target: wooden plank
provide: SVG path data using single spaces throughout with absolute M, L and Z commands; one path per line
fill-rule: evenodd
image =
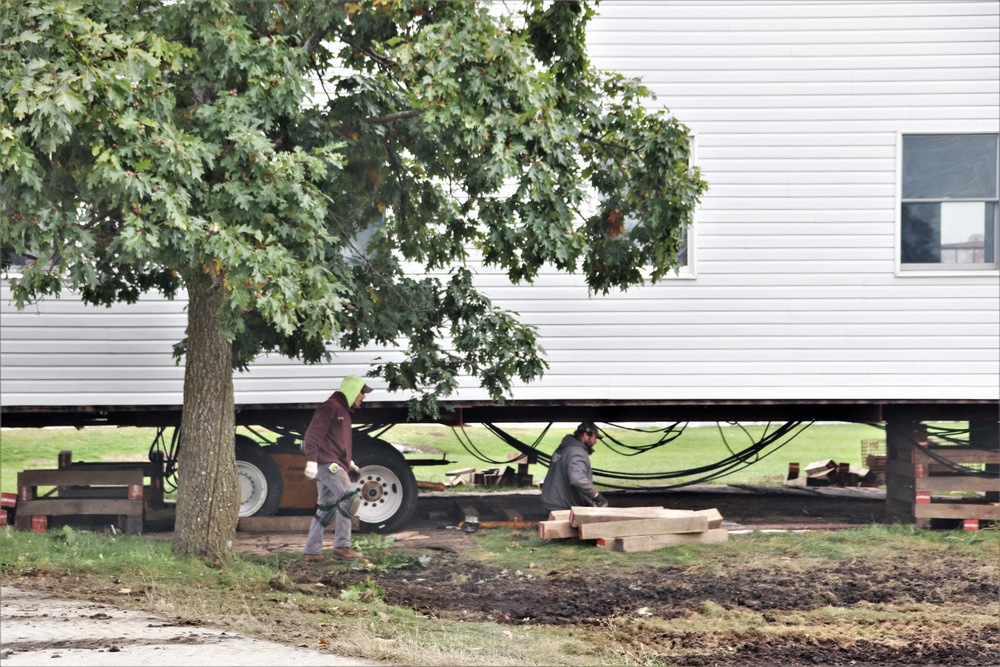
M 712 529 L 721 528 L 723 521 L 723 517 L 717 508 L 709 508 L 711 509 L 698 510 L 694 513 L 699 516 L 704 516 L 708 522 L 708 529 Z
M 804 469 L 804 472 L 807 477 L 827 477 L 832 473 L 836 471 L 837 466 L 836 462 L 831 459 L 818 461 L 807 464 Z
M 652 551 L 672 546 L 687 545 L 718 544 L 728 542 L 728 529 L 718 528 L 699 533 L 666 534 L 660 535 L 629 536 L 614 538 L 613 550 L 627 552 Z
M 591 523 L 626 520 L 632 518 L 666 517 L 673 516 L 684 516 L 693 514 L 693 510 L 671 510 L 661 507 L 643 507 L 620 508 L 574 507 L 570 509 L 570 521 L 574 526 L 578 526 L 582 523 Z
M 914 448 L 914 462 L 932 464 L 937 463 L 937 459 L 930 455 L 932 454 L 951 462 L 961 464 L 979 463 L 984 464 L 1000 464 L 1000 450 L 988 450 L 969 447 L 952 446 L 954 447 L 931 447 L 929 453 L 922 448 Z
M 1000 504 L 981 504 L 931 503 L 915 505 L 914 514 L 916 518 L 921 519 L 941 518 L 946 519 L 976 519 L 1000 521 Z
M 680 517 L 659 517 L 610 522 L 587 523 L 579 525 L 579 532 L 580 538 L 585 540 L 615 537 L 688 533 L 700 533 L 708 530 L 708 517 L 692 515 Z
M 544 540 L 556 539 L 573 538 L 579 537 L 577 529 L 571 526 L 569 520 L 548 520 L 538 522 L 538 527 L 539 537 Z
M 549 517 L 550 520 L 569 520 L 571 515 L 571 510 L 554 510 L 550 512 Z
M 129 489 L 125 486 L 115 486 L 75 487 L 62 487 L 58 488 L 56 497 L 61 498 L 127 498 Z
M 143 513 L 143 503 L 141 499 L 136 500 L 122 499 L 83 499 L 68 498 L 64 499 L 45 499 L 22 501 L 18 503 L 17 509 L 18 515 L 31 516 L 41 515 L 48 516 L 87 515 L 132 515 L 141 517 Z
M 119 470 L 82 470 L 70 469 L 26 470 L 18 473 L 18 486 L 36 487 L 41 486 L 82 486 L 143 484 L 143 470 L 139 467 Z
M 939 491 L 1000 492 L 1000 478 L 992 478 L 962 475 L 948 475 L 932 477 L 917 478 L 915 488 L 919 491 Z
M 72 462 L 65 468 L 60 468 L 66 470 L 95 471 L 115 470 L 139 468 L 143 471 L 144 476 L 149 477 L 163 476 L 163 467 L 162 463 L 145 462 Z
M 419 481 L 418 479 L 417 484 L 418 489 L 428 490 L 433 491 L 444 491 L 446 487 L 444 483 L 424 481 Z

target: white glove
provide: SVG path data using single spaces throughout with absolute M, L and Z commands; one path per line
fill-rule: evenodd
M 317 462 L 309 461 L 306 465 L 304 473 L 307 478 L 311 480 L 316 479 L 318 472 L 318 466 Z
M 348 473 L 350 481 L 357 482 L 360 478 L 361 471 L 359 467 L 351 460 Z

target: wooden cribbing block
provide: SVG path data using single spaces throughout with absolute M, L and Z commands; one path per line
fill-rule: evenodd
M 501 506 L 498 511 L 503 516 L 504 520 L 509 521 L 523 521 L 523 517 L 522 513 L 514 509 L 509 508 Z
M 926 447 L 913 448 L 913 463 L 937 464 L 937 458 L 932 457 L 931 453 L 954 464 L 1000 464 L 1000 451 L 958 446 Z
M 828 478 L 837 470 L 837 463 L 831 459 L 827 459 L 810 463 L 806 465 L 804 471 L 807 477 L 818 478 Z
M 932 477 L 919 477 L 915 480 L 916 490 L 921 491 L 931 491 L 942 492 L 949 491 L 996 492 L 1000 491 L 1000 478 L 968 475 L 944 475 Z
M 472 483 L 475 470 L 474 468 L 464 468 L 451 471 L 445 473 L 450 479 L 447 486 L 457 486 L 461 484 L 471 485 Z
M 928 503 L 926 504 L 915 504 L 914 509 L 914 516 L 918 519 L 975 519 L 991 521 L 1000 521 L 1000 505 L 996 504 L 970 503 L 966 504 L 946 503 Z
M 479 522 L 479 512 L 471 503 L 467 503 L 456 501 L 455 504 L 457 510 L 461 521 L 475 523 Z
M 618 508 L 607 507 L 603 508 L 581 507 L 571 507 L 570 522 L 576 527 L 584 523 L 591 523 L 617 521 L 638 518 L 681 516 L 691 515 L 692 510 L 671 510 L 656 506 L 642 507 Z
M 704 532 L 708 530 L 708 517 L 693 515 L 678 517 L 661 517 L 634 519 L 612 522 L 588 523 L 579 525 L 579 532 L 580 538 L 585 540 L 592 539 L 643 535 L 682 534 Z
M 619 537 L 613 538 L 602 538 L 598 540 L 598 545 L 606 549 L 624 552 L 652 551 L 672 546 L 687 545 L 718 544 L 728 542 L 728 529 L 718 528 L 699 533 L 686 533 Z
M 699 516 L 704 516 L 708 522 L 708 529 L 716 529 L 721 527 L 723 522 L 723 517 L 717 508 L 712 508 L 708 509 L 695 511 L 695 514 Z
M 549 520 L 570 520 L 571 510 L 552 510 L 549 515 Z
M 538 522 L 539 538 L 545 540 L 555 539 L 574 538 L 578 537 L 578 530 L 572 526 L 568 520 L 548 520 Z

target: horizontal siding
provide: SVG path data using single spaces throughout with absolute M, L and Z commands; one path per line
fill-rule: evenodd
M 657 96 L 654 107 L 668 109 L 694 132 L 696 160 L 709 186 L 689 235 L 694 252 L 692 265 L 664 283 L 601 296 L 589 294 L 580 277 L 544 270 L 533 287 L 511 286 L 501 272 L 477 266 L 477 282 L 500 306 L 513 309 L 538 330 L 551 367 L 542 381 L 514 390 L 518 400 L 866 400 L 1000 399 L 1000 276 L 995 272 L 909 276 L 895 274 L 897 141 L 900 132 L 998 132 L 1000 123 L 1000 2 L 814 1 L 617 0 L 602 3 L 587 35 L 593 64 L 641 78 Z M 171 357 L 172 345 L 185 334 L 184 304 L 155 297 L 110 309 L 85 309 L 69 295 L 13 312 L 4 288 L 0 337 L 3 405 L 157 405 L 181 403 L 183 370 Z M 332 365 L 307 366 L 279 357 L 263 357 L 249 373 L 234 375 L 238 403 L 302 403 L 323 400 L 344 374 L 364 374 L 375 355 L 399 360 L 399 352 L 370 350 L 338 354 Z M 461 378 L 458 399 L 487 398 L 471 378 Z M 376 389 L 373 400 L 405 399 Z

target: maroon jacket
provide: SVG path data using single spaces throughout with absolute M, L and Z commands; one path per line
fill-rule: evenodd
M 352 417 L 345 395 L 337 390 L 323 403 L 319 405 L 313 415 L 303 440 L 303 450 L 307 461 L 314 461 L 321 465 L 337 462 L 347 470 L 352 460 Z

